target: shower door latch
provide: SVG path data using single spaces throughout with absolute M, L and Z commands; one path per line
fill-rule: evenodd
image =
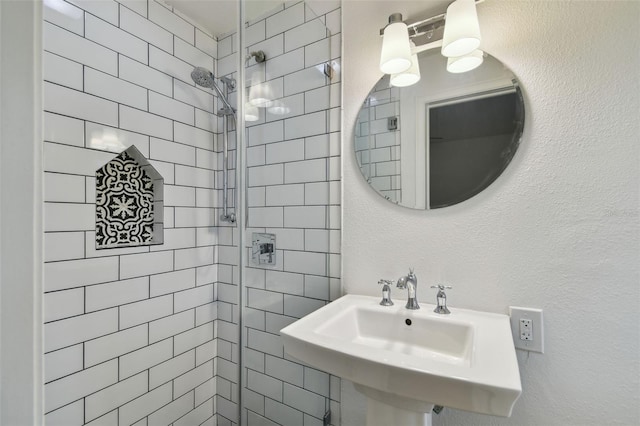
M 254 264 L 261 265 L 276 265 L 275 239 L 275 234 L 261 233 L 252 233 L 252 260 Z

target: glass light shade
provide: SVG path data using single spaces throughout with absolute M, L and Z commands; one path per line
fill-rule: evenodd
M 421 78 L 420 74 L 419 63 L 418 59 L 417 54 L 414 53 L 411 58 L 411 67 L 407 71 L 400 73 L 391 75 L 390 80 L 390 85 L 397 87 L 404 87 L 412 85 L 418 82 Z M 410 42 L 411 48 L 415 50 L 415 44 L 412 42 Z
M 290 112 L 290 108 L 280 100 L 275 100 L 272 104 L 268 109 L 268 110 L 271 114 L 278 115 L 284 115 L 289 113 Z
M 407 25 L 402 22 L 388 24 L 384 31 L 383 42 L 380 61 L 380 70 L 386 74 L 396 74 L 405 71 L 411 67 L 411 52 Z
M 462 73 L 473 70 L 479 66 L 483 63 L 484 57 L 483 51 L 479 50 L 475 50 L 469 54 L 464 56 L 453 58 L 449 58 L 447 61 L 447 71 L 451 73 Z
M 260 83 L 259 81 L 261 81 L 257 73 L 254 73 L 251 80 L 252 82 L 249 91 L 249 103 L 253 106 L 261 108 L 266 108 L 272 105 L 272 101 L 274 97 L 273 92 L 269 83 L 265 82 Z
M 251 122 L 259 120 L 259 111 L 257 107 L 247 102 L 245 105 L 245 121 Z
M 479 47 L 481 40 L 480 30 L 477 15 L 475 0 L 455 0 L 447 9 L 445 26 L 443 38 L 443 44 L 441 54 L 447 57 L 457 57 L 466 55 L 474 51 Z

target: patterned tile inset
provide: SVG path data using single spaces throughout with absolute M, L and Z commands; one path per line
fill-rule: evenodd
M 162 212 L 162 206 L 156 203 L 162 199 L 162 178 L 135 147 L 131 146 L 102 167 L 96 171 L 96 249 L 150 245 L 162 243 L 162 220 L 158 221 L 154 212 Z

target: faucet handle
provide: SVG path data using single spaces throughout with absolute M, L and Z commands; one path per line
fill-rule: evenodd
M 447 286 L 441 284 L 437 285 L 433 285 L 431 288 L 435 288 L 439 290 L 436 297 L 437 301 L 437 305 L 433 312 L 440 314 L 450 314 L 450 310 L 447 308 L 446 301 L 447 297 L 444 291 L 446 289 L 452 289 L 452 286 Z
M 379 285 L 393 285 L 395 282 L 393 280 L 381 279 L 378 282 Z
M 381 279 L 378 282 L 379 285 L 383 285 L 382 292 L 382 300 L 379 305 L 386 306 L 392 306 L 393 304 L 390 294 L 391 292 L 389 285 L 393 285 L 394 281 L 391 280 Z
M 432 285 L 431 288 L 438 289 L 442 291 L 446 289 L 451 289 L 454 287 L 450 286 L 446 286 L 441 284 L 437 285 Z

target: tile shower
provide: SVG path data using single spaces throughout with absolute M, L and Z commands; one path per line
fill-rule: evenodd
M 116 424 L 158 425 L 237 424 L 238 385 L 242 377 L 246 385 L 242 395 L 246 424 L 322 425 L 322 415 L 331 407 L 334 423 L 339 417 L 339 380 L 287 358 L 277 335 L 280 328 L 336 297 L 339 291 L 340 11 L 339 2 L 326 2 L 314 12 L 305 3 L 289 3 L 248 24 L 245 35 L 249 50 L 263 49 L 269 57 L 263 68 L 250 64 L 246 73 L 274 86 L 290 111 L 284 115 L 265 114 L 247 126 L 248 225 L 242 244 L 237 226 L 219 223 L 222 181 L 221 122 L 214 114 L 218 102 L 211 92 L 194 86 L 189 74 L 195 65 L 218 71 L 216 75 L 236 76 L 235 33 L 215 39 L 164 3 L 153 1 L 63 1 L 64 10 L 45 5 L 44 21 L 45 300 L 45 420 L 47 425 Z M 95 171 L 133 144 L 164 178 L 164 245 L 95 250 Z M 276 233 L 276 266 L 261 269 L 249 261 L 251 232 Z M 318 66 L 332 61 L 334 78 L 319 77 Z M 235 137 L 231 132 L 230 168 L 235 168 Z M 238 307 L 238 286 L 242 272 L 244 308 Z M 244 246 L 245 268 L 238 267 L 239 244 Z M 237 325 L 242 310 L 242 340 Z M 239 376 L 239 353 L 245 370 Z M 230 184 L 235 186 L 234 170 L 230 171 Z

